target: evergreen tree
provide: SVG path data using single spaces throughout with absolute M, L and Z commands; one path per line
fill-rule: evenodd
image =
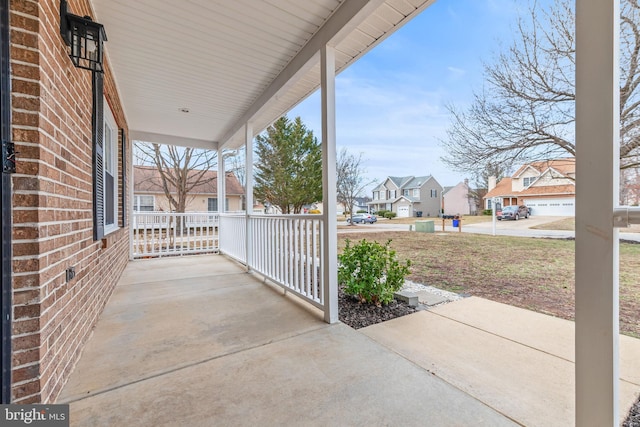
M 271 125 L 265 133 L 256 137 L 256 146 L 255 151 L 257 159 L 254 191 L 256 199 L 279 207 L 283 214 L 300 213 L 304 205 L 322 200 L 322 155 L 321 146 L 311 130 L 308 130 L 299 116 L 292 123 L 285 115 Z

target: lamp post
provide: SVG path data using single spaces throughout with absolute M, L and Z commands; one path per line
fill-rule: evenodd
M 496 206 L 500 199 L 499 197 L 494 197 L 492 201 L 492 235 L 495 236 L 496 234 Z

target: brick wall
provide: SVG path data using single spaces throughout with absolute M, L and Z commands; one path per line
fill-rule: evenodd
M 17 403 L 51 402 L 55 400 L 79 357 L 83 346 L 128 260 L 128 229 L 122 228 L 100 241 L 93 241 L 92 204 L 92 110 L 91 72 L 73 67 L 59 32 L 59 0 L 13 0 L 10 4 L 12 92 L 12 132 L 17 152 L 17 172 L 13 177 L 13 389 L 13 401 Z M 119 126 L 126 134 L 127 126 L 113 79 L 107 65 L 105 76 L 105 94 Z M 69 7 L 74 14 L 95 16 L 87 0 L 70 0 Z M 66 283 L 65 269 L 74 266 L 77 277 Z M 121 177 L 123 152 L 120 152 L 119 173 Z M 125 154 L 130 160 L 131 150 L 129 143 Z

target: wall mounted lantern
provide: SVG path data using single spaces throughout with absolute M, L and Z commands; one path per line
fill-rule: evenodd
M 60 5 L 60 31 L 63 39 L 70 48 L 69 56 L 76 67 L 90 70 L 101 73 L 103 72 L 103 42 L 107 40 L 105 31 L 103 25 L 95 22 L 88 16 L 83 17 L 69 13 L 67 9 L 67 0 L 61 0 Z

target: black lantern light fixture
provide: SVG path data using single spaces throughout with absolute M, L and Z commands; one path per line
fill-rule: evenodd
M 93 21 L 89 16 L 83 17 L 69 13 L 66 0 L 61 0 L 60 5 L 60 32 L 65 42 L 70 48 L 69 56 L 76 67 L 90 70 L 101 73 L 103 72 L 103 42 L 107 40 L 105 31 L 103 25 Z

